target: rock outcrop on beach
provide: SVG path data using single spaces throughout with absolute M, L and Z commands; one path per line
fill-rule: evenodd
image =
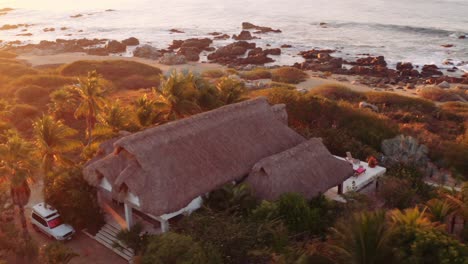
M 133 37 L 129 37 L 131 38 L 124 39 L 121 43 L 127 46 L 136 46 L 140 44 L 140 42 L 137 38 Z
M 263 33 L 270 33 L 268 32 L 277 33 L 281 33 L 282 31 L 278 29 L 273 29 L 269 27 L 259 26 L 253 24 L 248 22 L 243 22 L 242 25 L 242 29 L 245 30 L 257 30 L 253 33 L 258 33 L 256 34 Z
M 422 68 L 421 74 L 423 77 L 427 77 L 438 76 L 443 75 L 443 74 L 436 65 L 432 64 L 428 65 L 424 65 Z
M 384 160 L 385 165 L 389 165 L 401 163 L 405 164 L 409 164 L 421 167 L 425 167 L 428 163 L 430 161 L 428 157 L 428 149 L 425 145 L 419 144 L 418 140 L 410 136 L 400 135 L 392 139 L 388 139 L 383 141 L 381 145 L 382 152 L 385 155 Z
M 211 39 L 207 38 L 200 39 L 196 38 L 193 38 L 185 40 L 174 40 L 172 44 L 167 48 L 172 51 L 178 50 L 177 54 L 185 57 L 189 61 L 199 61 L 201 52 L 204 51 L 213 51 L 210 47 L 213 41 Z
M 294 66 L 303 70 L 324 71 L 336 73 L 344 73 L 342 68 L 343 64 L 343 59 L 333 57 L 331 54 L 336 52 L 336 50 L 324 49 L 325 50 L 314 49 L 307 51 L 301 52 L 300 54 L 306 61 L 300 64 L 298 63 L 294 65 Z
M 162 55 L 162 53 L 156 48 L 146 44 L 145 45 L 138 47 L 134 50 L 133 55 L 135 57 L 145 58 L 155 60 L 159 59 Z
M 114 40 L 110 40 L 105 47 L 106 50 L 110 53 L 121 53 L 126 51 L 126 45 L 121 42 Z
M 258 38 L 253 36 L 252 35 L 249 31 L 248 31 L 244 30 L 238 35 L 233 35 L 232 38 L 236 40 L 250 40 Z
M 208 58 L 210 61 L 226 65 L 230 65 L 234 66 L 239 65 L 246 65 L 250 64 L 261 65 L 267 63 L 275 61 L 266 55 L 271 54 L 272 51 L 270 50 L 263 51 L 262 49 L 257 49 L 255 43 L 251 43 L 244 41 L 239 41 L 227 45 L 218 49 L 214 52 L 208 55 Z M 239 56 L 245 55 L 248 50 L 254 50 L 252 49 L 256 49 L 256 50 L 249 55 L 245 58 L 239 58 Z
M 165 53 L 161 58 L 159 61 L 161 64 L 170 65 L 178 65 L 185 64 L 187 61 L 185 57 L 185 56 L 172 53 Z

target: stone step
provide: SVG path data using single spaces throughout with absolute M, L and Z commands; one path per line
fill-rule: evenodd
M 109 244 L 108 241 L 105 240 L 100 237 L 96 236 L 95 239 L 97 241 L 101 244 L 108 248 L 118 255 L 123 258 L 127 261 L 131 263 L 133 262 L 133 257 L 123 253 L 117 249 L 112 246 L 112 244 Z
M 118 251 L 127 256 L 132 257 L 134 256 L 133 251 L 131 251 L 128 249 L 124 247 L 114 247 L 116 240 L 105 235 L 101 233 L 97 233 L 96 238 L 98 238 L 102 241 L 104 241 L 110 246 L 114 249 Z M 117 244 L 120 245 L 120 242 L 119 244 L 117 240 Z
M 122 242 L 116 238 L 116 236 L 110 233 L 109 233 L 105 230 L 101 229 L 96 235 L 97 236 L 99 236 L 104 239 L 104 238 L 108 240 L 111 245 L 113 246 L 116 244 L 120 247 L 116 247 L 128 255 L 134 255 L 134 253 L 133 249 L 126 247 L 126 245 Z

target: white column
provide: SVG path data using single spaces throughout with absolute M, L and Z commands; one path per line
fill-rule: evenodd
M 127 228 L 130 229 L 133 225 L 132 211 L 132 207 L 126 202 L 124 204 L 125 215 L 125 219 L 127 224 Z
M 161 222 L 160 220 L 161 228 L 162 233 L 165 233 L 169 231 L 169 224 L 168 220 L 162 220 Z

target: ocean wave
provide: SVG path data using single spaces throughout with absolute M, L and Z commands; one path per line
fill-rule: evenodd
M 448 30 L 444 29 L 428 27 L 422 27 L 403 25 L 388 24 L 374 23 L 349 22 L 336 22 L 328 24 L 331 26 L 340 27 L 369 27 L 374 28 L 380 30 L 389 30 L 403 32 L 415 33 L 432 35 L 445 36 L 455 35 L 456 36 L 468 35 L 468 32 Z

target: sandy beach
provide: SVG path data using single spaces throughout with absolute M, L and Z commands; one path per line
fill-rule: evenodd
M 135 57 L 111 56 L 99 56 L 89 55 L 85 53 L 60 53 L 62 54 L 46 55 L 41 55 L 21 54 L 17 59 L 25 61 L 36 67 L 50 65 L 66 64 L 82 60 L 95 60 L 99 61 L 110 60 L 125 60 L 134 61 L 157 67 L 161 69 L 165 73 L 172 70 L 187 70 L 199 73 L 209 70 L 218 69 L 227 69 L 227 67 L 216 63 L 207 63 L 191 62 L 180 65 L 165 65 L 153 60 Z M 349 75 L 342 75 L 334 74 L 326 78 L 319 77 L 321 72 L 306 71 L 309 76 L 309 78 L 305 81 L 295 86 L 300 90 L 304 89 L 308 90 L 323 84 L 338 84 L 348 86 L 350 89 L 361 92 L 366 92 L 374 90 L 375 88 L 355 83 L 359 76 Z M 401 95 L 410 96 L 417 96 L 415 91 L 393 89 L 393 92 Z M 341 81 L 346 78 L 349 81 Z

